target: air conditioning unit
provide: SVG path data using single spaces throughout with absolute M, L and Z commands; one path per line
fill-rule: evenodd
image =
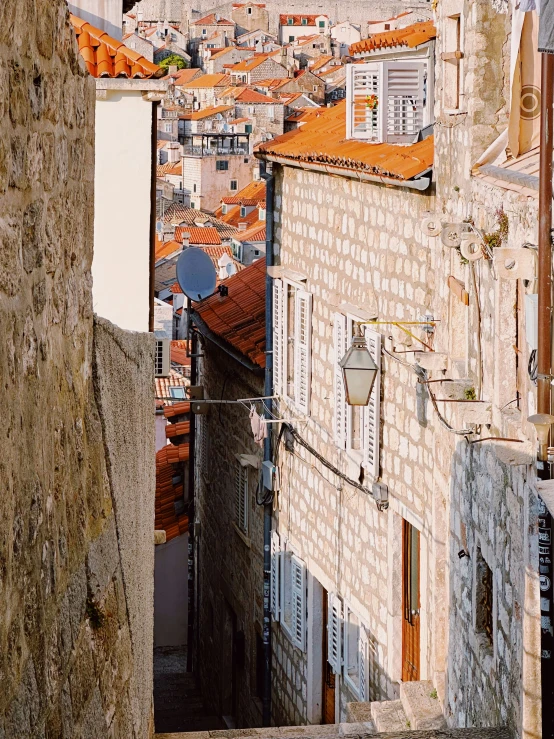
M 156 339 L 155 364 L 155 377 L 165 377 L 169 376 L 171 367 L 170 356 L 170 339 Z

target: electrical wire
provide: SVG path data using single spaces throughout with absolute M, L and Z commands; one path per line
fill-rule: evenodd
M 529 357 L 528 368 L 528 374 L 530 379 L 533 384 L 537 385 L 538 381 L 538 369 L 537 352 L 536 350 L 532 350 Z

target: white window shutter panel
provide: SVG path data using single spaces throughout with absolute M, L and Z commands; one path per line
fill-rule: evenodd
M 359 681 L 359 696 L 360 702 L 367 702 L 369 699 L 369 642 L 367 632 L 364 626 L 360 624 L 359 632 L 358 649 Z
M 364 467 L 369 475 L 374 479 L 379 478 L 380 466 L 380 407 L 381 385 L 381 335 L 375 331 L 366 326 L 365 333 L 368 349 L 377 366 L 378 370 L 368 405 L 364 409 L 364 437 L 363 441 L 364 455 Z
M 382 123 L 383 119 L 381 102 L 382 86 L 382 63 L 350 64 L 346 66 L 347 74 L 346 92 L 347 96 L 347 138 L 353 138 L 368 141 L 378 142 L 382 141 L 383 131 Z
M 347 318 L 342 314 L 336 313 L 334 317 L 334 337 L 335 357 L 334 380 L 334 426 L 335 442 L 338 447 L 342 449 L 346 448 L 348 410 L 342 372 L 339 363 L 346 353 L 347 349 Z
M 284 334 L 284 306 L 283 283 L 281 279 L 275 279 L 273 285 L 273 367 L 274 389 L 277 395 L 283 395 L 283 388 Z
M 271 571 L 270 588 L 271 610 L 274 621 L 279 621 L 280 615 L 280 563 L 281 556 L 280 549 L 280 538 L 277 532 L 273 531 L 271 535 Z
M 295 402 L 299 410 L 307 415 L 309 411 L 311 384 L 311 340 L 312 294 L 298 289 L 296 293 L 295 316 L 295 342 L 294 347 L 295 377 Z
M 306 648 L 306 571 L 305 564 L 297 556 L 291 555 L 291 576 L 292 590 L 291 595 L 292 617 L 292 633 L 294 645 L 304 652 Z
M 413 142 L 424 125 L 425 81 L 427 66 L 425 62 L 383 62 L 383 76 L 386 93 L 386 98 L 383 102 L 383 110 L 386 114 L 386 141 L 401 142 L 409 143 Z
M 327 626 L 328 636 L 328 661 L 335 674 L 339 674 L 341 670 L 342 658 L 341 660 L 342 640 L 342 602 L 335 594 L 328 594 L 328 622 Z

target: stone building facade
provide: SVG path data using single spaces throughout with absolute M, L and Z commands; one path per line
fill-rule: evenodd
M 153 339 L 142 334 L 129 335 L 104 321 L 93 322 L 91 287 L 95 83 L 86 73 L 63 0 L 24 2 L 8 0 L 1 5 L 0 60 L 0 140 L 0 321 L 4 338 L 0 352 L 0 402 L 5 423 L 1 444 L 0 627 L 0 735 L 7 737 L 146 737 L 152 735 L 153 476 L 154 428 L 152 412 Z
M 234 3 L 231 15 L 232 19 L 236 23 L 238 35 L 253 31 L 269 31 L 269 12 L 263 3 L 248 2 L 244 3 Z

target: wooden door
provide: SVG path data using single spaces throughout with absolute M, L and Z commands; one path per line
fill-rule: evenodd
M 322 724 L 335 724 L 335 675 L 328 660 L 328 595 L 327 591 L 323 588 L 323 613 L 322 615 L 324 627 L 322 630 L 323 636 L 323 645 L 322 649 L 323 659 L 323 672 L 322 670 L 323 679 Z
M 416 681 L 420 679 L 420 548 L 419 531 L 404 519 L 403 526 L 402 598 L 403 619 L 402 638 L 402 681 Z

